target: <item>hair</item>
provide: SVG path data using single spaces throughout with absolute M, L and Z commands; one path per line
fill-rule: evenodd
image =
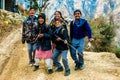
M 40 17 L 43 18 L 45 20 L 46 20 L 46 16 L 45 13 L 40 13 L 38 16 L 38 20 Z
M 74 15 L 76 12 L 80 12 L 78 13 L 82 14 L 80 10 L 78 9 L 74 11 Z
M 44 23 L 42 24 L 46 23 L 46 17 L 45 13 L 40 13 L 38 16 L 38 20 L 41 16 L 42 19 L 44 19 Z
M 61 12 L 60 11 L 55 11 L 54 16 L 56 13 L 57 12 L 59 13 L 61 18 L 67 23 L 68 23 L 68 21 L 64 19 Z M 55 20 L 55 17 L 54 18 Z
M 29 11 L 33 9 L 35 10 L 32 6 L 29 10 Z
M 62 23 L 61 20 L 55 20 L 56 23 L 57 21 L 61 23 Z

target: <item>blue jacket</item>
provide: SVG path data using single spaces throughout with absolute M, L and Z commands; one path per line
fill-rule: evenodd
M 79 21 L 71 21 L 70 26 L 70 37 L 72 41 L 72 38 L 80 39 L 86 36 L 87 34 L 88 38 L 92 38 L 92 32 L 90 27 L 88 23 L 85 19 L 81 19 L 80 17 Z

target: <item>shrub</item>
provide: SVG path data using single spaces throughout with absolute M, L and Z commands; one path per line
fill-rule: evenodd
M 100 52 L 100 51 L 104 52 L 102 51 L 108 51 L 106 52 L 112 51 L 113 48 L 111 47 L 113 47 L 112 44 L 111 44 L 115 35 L 114 31 L 115 25 L 112 24 L 107 22 L 107 20 L 106 20 L 102 17 L 95 19 L 90 21 L 90 24 L 92 29 L 94 41 L 92 44 L 93 44 L 93 51 Z
M 116 57 L 120 58 L 120 48 L 118 48 L 116 47 L 114 52 L 116 56 Z

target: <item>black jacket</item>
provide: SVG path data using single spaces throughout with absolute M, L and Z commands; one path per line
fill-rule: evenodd
M 43 38 L 39 39 L 38 39 L 37 44 L 37 48 L 38 50 L 40 46 L 42 50 L 50 50 L 51 48 L 51 35 L 52 33 L 50 27 L 45 25 L 46 26 L 42 26 L 38 25 L 38 34 L 41 33 L 45 34 L 44 35 Z
M 61 50 L 68 50 L 68 48 L 67 44 L 64 44 L 64 41 L 59 41 L 55 40 L 59 37 L 63 40 L 67 40 L 68 41 L 69 40 L 68 35 L 68 34 L 67 30 L 62 27 L 61 28 L 58 32 L 57 34 L 56 30 L 53 35 L 54 35 L 53 40 L 52 38 L 53 43 L 57 44 L 56 45 L 56 49 Z

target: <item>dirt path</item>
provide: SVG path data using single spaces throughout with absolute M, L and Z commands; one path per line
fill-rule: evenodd
M 65 77 L 63 76 L 64 72 L 57 73 L 55 72 L 52 74 L 48 75 L 46 72 L 46 70 L 47 70 L 43 59 L 41 62 L 39 70 L 35 72 L 33 71 L 33 67 L 29 67 L 28 64 L 27 46 L 26 45 L 22 45 L 20 41 L 20 37 L 21 31 L 18 29 L 19 34 L 15 33 L 14 32 L 14 37 L 8 39 L 9 40 L 7 44 L 6 42 L 7 47 L 3 46 L 1 42 L 0 51 L 0 62 L 1 60 L 0 67 L 0 80 L 120 80 L 120 59 L 117 59 L 114 54 L 110 53 L 102 52 L 104 53 L 87 52 L 86 51 L 84 56 L 85 58 L 85 69 L 83 70 L 74 71 L 74 63 L 71 58 L 69 54 L 68 55 L 70 68 L 71 70 L 71 74 L 69 76 Z M 11 35 L 7 36 L 10 37 L 10 36 Z M 6 39 L 7 41 L 7 37 Z M 54 69 L 55 71 L 55 68 Z

